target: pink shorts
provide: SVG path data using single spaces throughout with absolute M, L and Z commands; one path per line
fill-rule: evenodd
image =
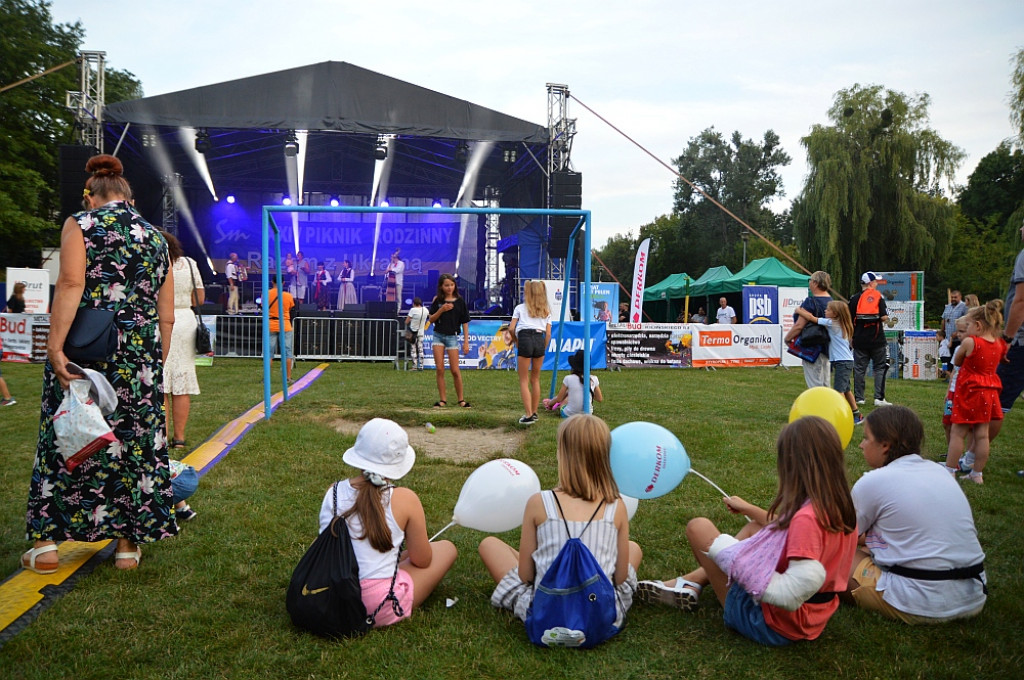
M 410 616 L 413 608 L 414 595 L 413 590 L 414 586 L 412 577 L 399 568 L 394 591 L 403 611 L 403 615 L 399 617 L 395 613 L 392 601 L 387 602 L 376 615 L 374 627 L 382 627 L 396 623 Z M 380 579 L 362 579 L 360 583 L 362 591 L 362 599 L 368 615 L 372 615 L 388 595 L 391 583 L 391 577 Z

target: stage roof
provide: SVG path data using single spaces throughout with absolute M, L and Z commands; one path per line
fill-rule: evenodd
M 104 112 L 105 122 L 174 127 L 190 126 L 201 128 L 310 130 L 373 134 L 379 133 L 479 141 L 548 143 L 548 133 L 545 127 L 347 63 L 329 61 L 316 64 L 110 105 Z

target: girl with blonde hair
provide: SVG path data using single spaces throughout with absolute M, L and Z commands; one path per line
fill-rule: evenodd
M 833 373 L 833 388 L 845 396 L 852 409 L 855 425 L 863 424 L 863 417 L 858 408 L 851 387 L 851 377 L 854 366 L 854 360 L 852 346 L 853 324 L 849 306 L 844 302 L 833 300 L 827 304 L 824 317 L 817 317 L 802 307 L 795 312 L 810 323 L 816 323 L 826 327 L 829 332 L 829 359 Z
M 540 401 L 540 374 L 547 346 L 551 336 L 551 315 L 544 281 L 532 280 L 525 284 L 525 302 L 515 307 L 509 331 L 517 348 L 517 369 L 521 397 L 525 413 L 519 420 L 519 424 L 530 425 L 538 419 L 537 412 Z

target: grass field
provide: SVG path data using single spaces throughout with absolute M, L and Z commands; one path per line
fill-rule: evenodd
M 322 378 L 259 425 L 205 477 L 191 503 L 200 515 L 177 538 L 146 546 L 139 571 L 116 572 L 111 561 L 99 567 L 0 650 L 0 678 L 269 678 L 972 678 L 1018 678 L 1024 674 L 1024 648 L 1018 635 L 1024 620 L 1024 480 L 1015 473 L 1024 467 L 1024 407 L 1013 410 L 994 449 L 983 486 L 966 486 L 986 555 L 991 595 L 982 616 L 967 622 L 915 629 L 845 606 L 834 616 L 821 639 L 779 650 L 765 649 L 724 628 L 721 608 L 709 591 L 695 614 L 636 604 L 626 629 L 615 639 L 591 651 L 543 650 L 528 643 L 521 623 L 488 605 L 492 585 L 475 550 L 484 534 L 457 526 L 445 533 L 461 551 L 455 566 L 433 597 L 405 623 L 351 641 L 329 642 L 296 632 L 289 622 L 283 600 L 291 570 L 314 537 L 321 496 L 330 483 L 353 472 L 340 459 L 355 437 L 336 434 L 333 421 L 388 417 L 411 429 L 430 421 L 439 428 L 513 428 L 522 411 L 514 373 L 465 371 L 466 395 L 476 408 L 431 410 L 436 393 L 433 372 L 395 372 L 389 364 L 332 363 Z M 764 506 L 776 488 L 774 441 L 804 383 L 800 369 L 598 371 L 606 399 L 596 410 L 613 427 L 632 420 L 656 421 L 675 432 L 687 448 L 694 467 L 729 492 Z M 19 403 L 0 411 L 0 575 L 13 574 L 23 551 L 25 501 L 36 441 L 41 366 L 4 364 L 3 373 Z M 727 531 L 741 527 L 709 485 L 691 475 L 670 495 L 640 503 L 630 534 L 646 551 L 640 578 L 670 577 L 694 566 L 682 532 L 688 518 L 710 516 Z M 214 367 L 199 369 L 203 394 L 195 399 L 187 437 L 194 445 L 262 398 L 257 361 L 216 359 Z M 447 524 L 465 478 L 478 466 L 422 456 L 403 483 L 420 493 L 433 532 Z M 927 425 L 926 457 L 936 459 L 946 450 L 940 420 L 945 384 L 894 380 L 889 382 L 888 399 L 915 408 Z M 554 445 L 558 419 L 548 416 L 528 429 L 516 457 L 533 467 L 545 489 L 556 483 Z M 846 452 L 851 483 L 865 470 L 857 433 Z M 501 536 L 517 544 L 517 530 Z M 457 598 L 455 607 L 445 608 L 445 598 Z M 299 364 L 299 374 L 314 364 Z

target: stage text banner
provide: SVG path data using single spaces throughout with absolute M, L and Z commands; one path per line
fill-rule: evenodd
M 779 365 L 781 355 L 781 325 L 753 324 L 736 324 L 732 325 L 694 326 L 692 367 L 734 367 Z

